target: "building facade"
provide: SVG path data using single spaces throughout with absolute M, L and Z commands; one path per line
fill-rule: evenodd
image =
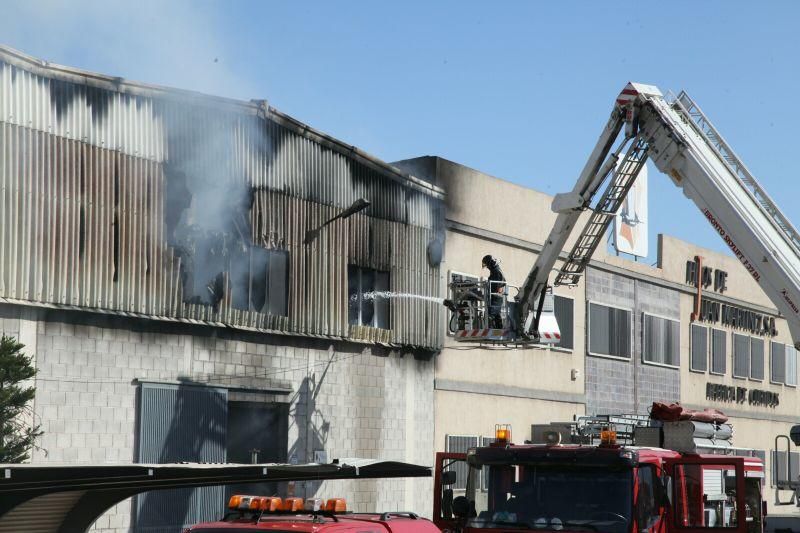
M 411 176 L 259 102 L 241 102 L 135 83 L 49 64 L 2 47 L 0 61 L 0 332 L 18 337 L 38 369 L 33 420 L 45 432 L 31 462 L 319 462 L 341 457 L 372 457 L 428 464 L 432 451 L 434 355 L 443 344 L 442 307 L 422 299 L 389 299 L 388 294 L 407 293 L 431 297 L 442 292 L 437 252 L 443 246 L 443 189 Z M 94 531 L 177 531 L 183 525 L 220 516 L 225 502 L 223 488 L 206 488 L 163 496 L 146 495 L 116 506 L 97 522 Z M 345 496 L 356 510 L 427 510 L 430 506 L 430 479 L 309 484 L 285 487 L 297 495 Z M 370 207 L 326 224 L 365 199 Z
M 465 345 L 448 336 L 435 366 L 435 446 L 456 452 L 488 440 L 496 423 L 511 423 L 517 443 L 531 438 L 532 425 L 570 421 L 583 414 L 648 414 L 653 401 L 680 402 L 691 409 L 716 408 L 727 414 L 734 427 L 733 445 L 753 450 L 767 462 L 766 486 L 770 512 L 797 512 L 797 507 L 775 507 L 773 460 L 776 435 L 787 435 L 792 425 L 800 423 L 797 357 L 786 323 L 747 270 L 734 258 L 663 235 L 658 237 L 658 260 L 653 266 L 618 257 L 601 246 L 577 287 L 555 287 L 556 313 L 563 337 L 561 346 L 522 349 Z M 522 284 L 556 218 L 549 207 L 553 198 L 437 157 L 424 157 L 394 164 L 447 190 L 447 244 L 442 270 L 448 281 L 462 275 L 481 277 L 481 258 L 488 253 L 499 258 L 510 285 Z

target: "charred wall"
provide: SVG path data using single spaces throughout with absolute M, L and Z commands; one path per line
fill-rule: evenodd
M 166 320 L 195 321 L 252 330 L 380 342 L 434 349 L 441 345 L 441 310 L 428 303 L 400 299 L 392 302 L 390 330 L 348 325 L 348 264 L 389 271 L 392 291 L 439 296 L 440 269 L 427 263 L 427 244 L 443 237 L 443 193 L 302 124 L 261 103 L 245 103 L 133 84 L 62 68 L 54 69 L 0 48 L 0 296 L 7 301 L 135 315 Z M 309 247 L 302 244 L 305 235 L 360 197 L 372 202 L 367 211 L 329 226 Z

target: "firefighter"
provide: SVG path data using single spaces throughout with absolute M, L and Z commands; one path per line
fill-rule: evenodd
M 506 280 L 497 260 L 492 255 L 485 255 L 482 259 L 482 268 L 488 269 L 489 273 L 488 279 L 489 301 L 489 326 L 495 328 L 502 328 L 501 310 L 502 294 L 504 291 Z

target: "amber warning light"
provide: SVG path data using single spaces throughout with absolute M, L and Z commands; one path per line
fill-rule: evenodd
M 511 444 L 512 433 L 511 424 L 496 424 L 495 431 L 495 444 Z
M 617 443 L 617 435 L 615 430 L 611 428 L 606 428 L 601 430 L 600 435 L 600 442 L 601 446 L 615 446 Z

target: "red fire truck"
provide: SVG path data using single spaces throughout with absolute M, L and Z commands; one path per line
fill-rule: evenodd
M 439 529 L 431 522 L 410 512 L 358 513 L 348 513 L 345 499 L 335 498 L 326 500 L 315 498 L 306 499 L 235 495 L 229 500 L 229 513 L 220 521 L 200 524 L 186 529 L 185 532 L 219 533 L 250 532 L 256 531 L 326 533 L 440 533 Z
M 684 453 L 663 448 L 620 444 L 611 426 L 600 431 L 598 443 L 588 443 L 579 435 L 566 445 L 561 443 L 561 432 L 546 432 L 542 444 L 512 444 L 510 427 L 497 427 L 495 442 L 489 446 L 473 448 L 464 453 L 438 453 L 436 459 L 434 506 L 434 522 L 445 532 L 474 533 L 482 531 L 505 532 L 533 529 L 539 531 L 625 533 L 659 532 L 682 533 L 717 531 L 759 533 L 764 529 L 765 505 L 762 499 L 763 461 L 752 455 L 735 455 L 736 449 L 724 454 Z

